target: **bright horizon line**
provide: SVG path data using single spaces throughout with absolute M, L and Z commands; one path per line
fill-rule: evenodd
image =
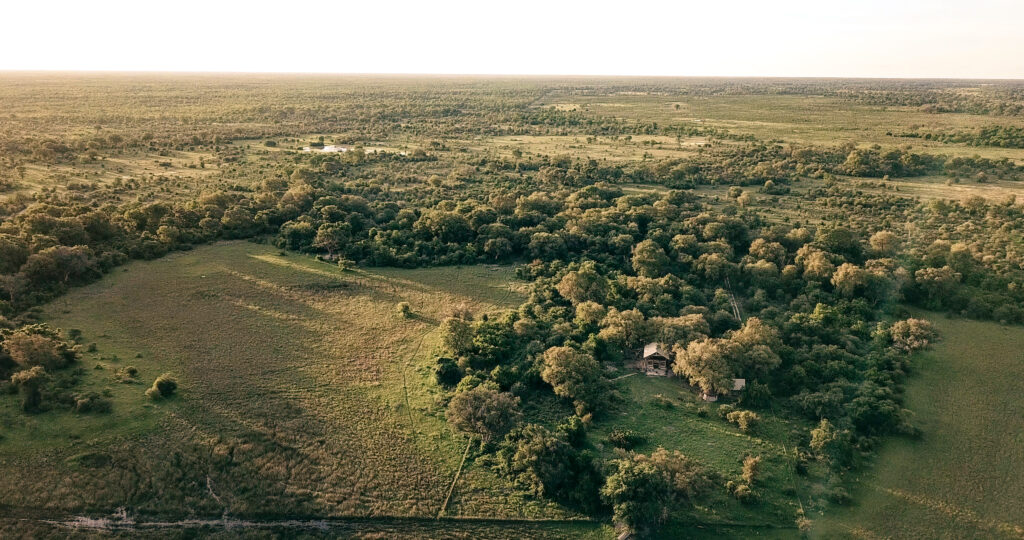
M 918 76 L 900 76 L 792 75 L 675 75 L 653 74 L 606 74 L 584 73 L 512 73 L 490 72 L 391 72 L 295 71 L 209 70 L 198 69 L 188 70 L 132 69 L 12 69 L 0 68 L 0 74 L 63 74 L 70 75 L 83 74 L 106 75 L 259 75 L 333 76 L 366 77 L 372 76 L 397 77 L 535 78 L 628 79 L 730 79 L 795 80 L 867 80 L 972 81 L 1024 82 L 1024 78 L 996 77 Z

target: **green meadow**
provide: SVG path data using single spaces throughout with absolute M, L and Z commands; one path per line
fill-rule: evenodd
M 451 306 L 465 304 L 477 314 L 516 306 L 523 296 L 511 279 L 512 267 L 495 265 L 417 270 L 343 270 L 315 259 L 248 242 L 229 242 L 127 266 L 102 281 L 74 291 L 45 308 L 44 320 L 55 327 L 79 330 L 96 348 L 82 359 L 81 387 L 109 395 L 114 407 L 111 414 L 78 416 L 64 411 L 22 416 L 13 400 L 4 401 L 1 461 L 6 472 L 2 481 L 11 514 L 90 514 L 126 506 L 141 517 L 184 516 L 274 519 L 279 516 L 461 518 L 573 520 L 580 517 L 551 503 L 529 499 L 484 469 L 468 464 L 453 489 L 452 485 L 468 440 L 447 428 L 431 368 L 438 321 Z M 151 402 L 142 395 L 148 383 L 166 371 L 180 382 L 180 395 L 166 402 Z M 409 301 L 413 316 L 401 318 L 395 304 Z M 130 365 L 139 375 L 122 383 L 119 375 Z
M 814 538 L 1024 538 L 1024 414 L 1024 402 L 1020 398 L 1020 382 L 1024 376 L 1024 329 L 991 323 L 945 318 L 938 314 L 928 314 L 943 338 L 931 351 L 918 355 L 913 376 L 909 379 L 907 405 L 914 413 L 923 433 L 920 440 L 893 439 L 886 442 L 871 469 L 862 472 L 852 507 L 834 509 L 816 523 Z

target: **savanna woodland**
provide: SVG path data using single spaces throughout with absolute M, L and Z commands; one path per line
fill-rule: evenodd
M 306 537 L 729 538 L 1024 537 L 1024 411 L 1018 399 L 1024 365 L 1024 172 L 1024 83 L 940 80 L 660 79 L 150 75 L 4 73 L 0 83 L 0 536 Z

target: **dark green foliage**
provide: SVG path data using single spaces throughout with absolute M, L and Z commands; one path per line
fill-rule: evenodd
M 535 495 L 549 497 L 585 511 L 594 512 L 599 504 L 598 493 L 602 480 L 590 455 L 575 448 L 567 434 L 561 430 L 554 433 L 537 424 L 528 424 L 509 433 L 496 455 L 498 471 Z
M 494 383 L 489 382 L 466 388 L 460 383 L 454 396 L 449 403 L 446 415 L 449 422 L 457 429 L 468 434 L 478 436 L 483 444 L 498 440 L 518 424 L 522 416 L 519 406 L 520 398 L 506 392 L 500 392 Z
M 457 384 L 461 380 L 464 375 L 457 362 L 451 358 L 445 357 L 437 357 L 436 364 L 434 371 L 435 380 L 441 385 L 451 387 Z
M 22 409 L 27 412 L 32 412 L 37 411 L 42 403 L 42 395 L 41 390 L 45 382 L 49 381 L 49 376 L 41 365 L 15 373 L 11 378 L 11 383 L 17 387 L 22 397 Z
M 649 532 L 669 517 L 669 513 L 692 505 L 710 489 L 716 480 L 699 464 L 677 452 L 670 453 L 660 448 L 651 455 L 634 454 L 611 462 L 612 471 L 601 491 L 602 497 L 612 507 L 615 520 L 642 534 Z

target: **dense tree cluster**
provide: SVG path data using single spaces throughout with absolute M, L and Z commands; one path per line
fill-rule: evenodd
M 103 395 L 74 391 L 82 346 L 33 321 L 33 306 L 101 276 L 131 259 L 146 259 L 214 240 L 248 238 L 316 256 L 331 264 L 405 267 L 517 262 L 517 277 L 530 282 L 528 298 L 516 309 L 475 318 L 467 309 L 455 309 L 440 321 L 439 357 L 433 372 L 450 426 L 478 442 L 482 461 L 535 496 L 551 498 L 588 513 L 610 511 L 618 522 L 644 533 L 721 486 L 739 501 L 755 501 L 761 461 L 754 455 L 743 460 L 741 480 L 725 484 L 701 464 L 676 452 L 633 453 L 644 444 L 642 433 L 618 429 L 606 437 L 615 459 L 600 459 L 587 427 L 622 404 L 608 373 L 628 366 L 652 340 L 671 349 L 675 373 L 697 392 L 743 406 L 719 408 L 725 420 L 755 435 L 772 410 L 807 423 L 797 450 L 835 469 L 851 468 L 884 434 L 916 432 L 903 406 L 902 385 L 910 369 L 909 356 L 937 339 L 928 322 L 907 315 L 899 303 L 1010 323 L 1024 323 L 1024 208 L 1013 199 L 920 200 L 898 193 L 890 178 L 939 174 L 978 181 L 1021 179 L 1024 169 L 1010 160 L 942 156 L 879 146 L 809 146 L 774 144 L 710 128 L 598 117 L 581 111 L 532 106 L 547 90 L 590 95 L 615 89 L 688 95 L 819 93 L 859 101 L 1016 114 L 1020 88 L 1001 87 L 970 99 L 938 81 L 890 95 L 883 83 L 862 81 L 842 90 L 824 83 L 700 82 L 682 88 L 664 80 L 595 88 L 559 84 L 485 87 L 448 82 L 395 91 L 392 81 L 372 80 L 365 89 L 304 90 L 300 105 L 280 105 L 244 80 L 224 84 L 254 93 L 224 118 L 182 112 L 171 124 L 159 107 L 139 113 L 134 124 L 55 137 L 26 116 L 0 132 L 1 167 L 71 165 L 98 153 L 166 152 L 205 148 L 224 166 L 216 182 L 185 198 L 168 194 L 169 178 L 132 179 L 12 195 L 0 206 L 0 380 L 28 412 L 60 407 L 84 413 L 110 409 Z M 705 136 L 720 142 L 683 157 L 614 162 L 581 156 L 455 151 L 446 136 L 550 134 L 601 136 L 629 145 L 631 135 Z M 307 144 L 290 134 L 336 132 L 338 141 L 355 143 L 392 135 L 438 138 L 408 152 L 303 153 L 279 147 Z M 1020 130 L 997 128 L 977 134 L 977 144 L 1012 145 Z M 156 401 L 175 395 L 178 381 L 162 374 L 145 393 Z M 98 104 L 88 121 L 100 126 L 111 104 Z M 242 139 L 268 136 L 282 138 L 250 149 Z M 721 185 L 718 195 L 704 196 L 689 188 Z M 177 123 L 212 126 L 188 135 Z M 538 414 L 536 403 L 550 404 L 557 416 Z M 336 106 L 321 105 L 315 97 L 338 97 Z M 239 114 L 249 127 L 221 121 Z M 408 304 L 399 303 L 399 316 L 413 317 Z M 747 390 L 734 392 L 736 378 L 746 379 Z

